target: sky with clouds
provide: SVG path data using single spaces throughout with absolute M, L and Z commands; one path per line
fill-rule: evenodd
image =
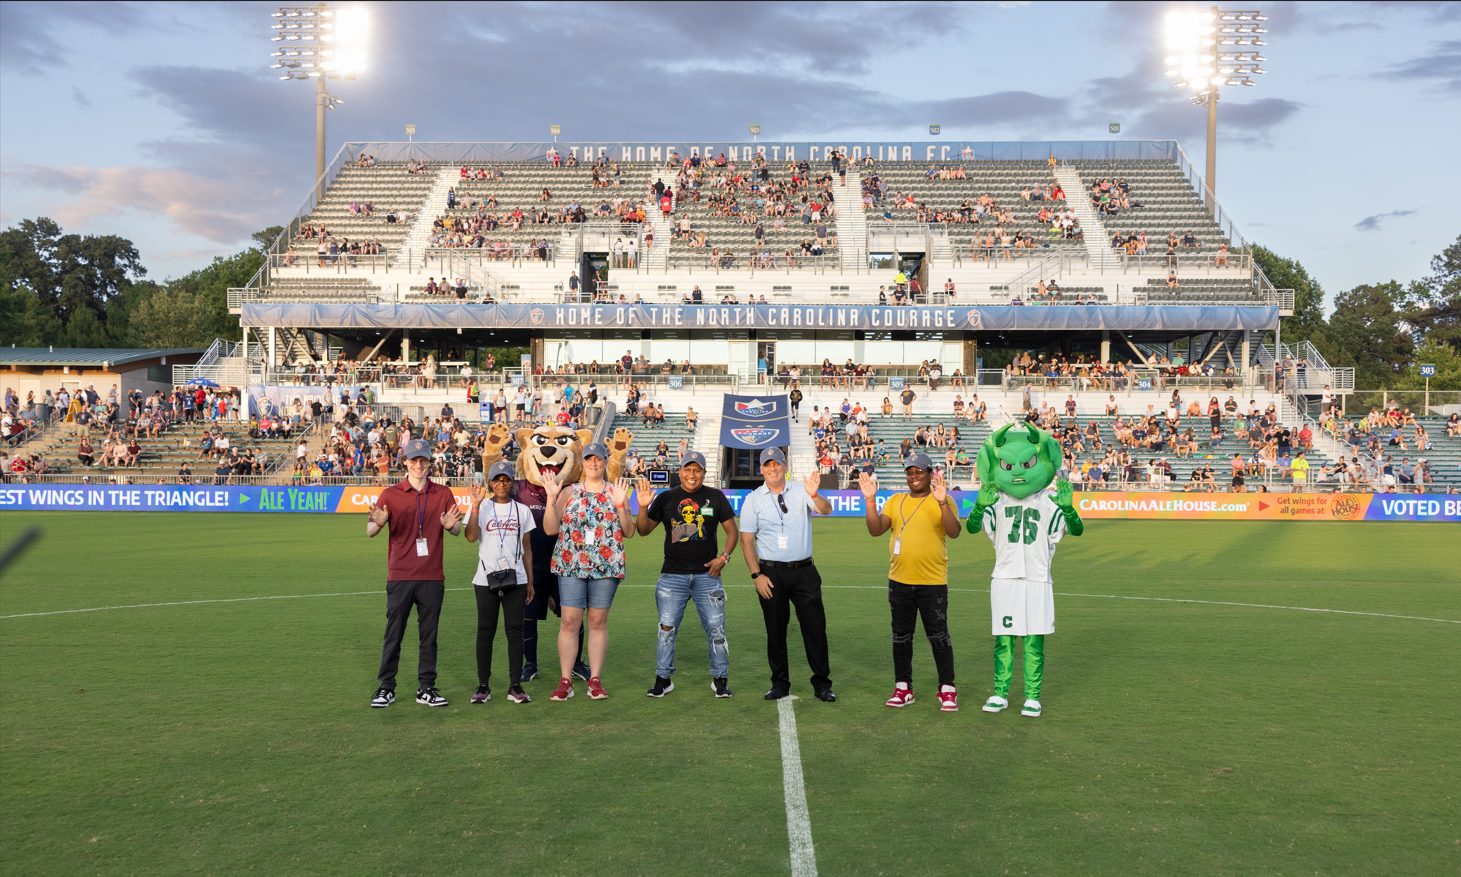
M 370 70 L 356 81 L 331 84 L 344 103 L 328 120 L 328 154 L 348 140 L 400 140 L 404 122 L 416 123 L 420 141 L 542 141 L 551 122 L 563 125 L 565 140 L 740 141 L 753 120 L 763 126 L 762 140 L 837 142 L 926 140 L 928 123 L 942 124 L 941 141 L 1108 139 L 1107 123 L 1121 122 L 1121 139 L 1176 139 L 1201 168 L 1206 117 L 1163 78 L 1162 15 L 1181 4 L 1137 3 L 418 3 L 374 3 Z M 69 231 L 120 234 L 136 242 L 153 278 L 177 276 L 246 246 L 253 231 L 290 219 L 309 189 L 314 166 L 313 84 L 281 81 L 270 68 L 272 3 L 0 3 L 0 227 L 47 214 Z M 1229 89 L 1219 107 L 1218 198 L 1245 237 L 1303 262 L 1331 294 L 1361 283 L 1422 276 L 1430 258 L 1458 236 L 1461 180 L 1453 159 L 1461 142 L 1461 3 L 1285 3 L 1259 5 L 1270 18 L 1266 70 L 1255 89 Z

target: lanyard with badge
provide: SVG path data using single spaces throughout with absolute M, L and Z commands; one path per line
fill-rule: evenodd
M 783 486 L 782 493 L 773 493 L 768 489 L 768 493 L 772 493 L 776 500 L 777 512 L 780 522 L 780 529 L 777 538 L 777 549 L 784 551 L 789 548 L 789 538 L 786 531 L 786 517 L 788 510 L 784 497 L 787 487 Z
M 892 556 L 899 556 L 901 552 L 901 534 L 906 531 L 909 520 L 916 516 L 920 508 L 927 500 L 929 495 L 924 496 L 911 512 L 905 514 L 904 509 L 906 502 L 910 497 L 905 494 L 900 500 L 898 512 L 901 523 L 898 533 L 899 535 L 893 539 L 891 550 Z
M 417 523 L 416 556 L 425 557 L 429 556 L 428 541 L 424 534 L 426 502 L 426 491 L 424 490 L 417 493 Z M 428 483 L 426 490 L 430 489 L 430 484 Z

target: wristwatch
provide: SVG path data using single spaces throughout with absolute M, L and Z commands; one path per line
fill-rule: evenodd
M 752 572 L 750 577 L 753 582 L 764 574 L 760 571 L 755 571 L 757 572 Z

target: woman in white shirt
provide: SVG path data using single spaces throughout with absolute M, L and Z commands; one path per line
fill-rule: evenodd
M 531 702 L 520 683 L 523 666 L 523 625 L 524 605 L 533 598 L 531 531 L 536 527 L 532 510 L 511 498 L 515 480 L 514 465 L 500 460 L 490 468 L 488 487 L 474 486 L 471 492 L 471 513 L 467 516 L 466 540 L 479 544 L 479 555 L 473 582 L 478 611 L 476 650 L 479 684 L 471 703 L 485 703 L 491 699 L 490 680 L 492 669 L 492 656 L 500 608 L 506 628 L 509 665 L 508 701 L 520 704 Z

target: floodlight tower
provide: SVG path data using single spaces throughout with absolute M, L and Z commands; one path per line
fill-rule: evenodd
M 355 79 L 365 68 L 370 22 L 368 13 L 361 7 L 334 9 L 322 2 L 312 7 L 282 7 L 272 14 L 274 19 L 272 40 L 277 44 L 272 68 L 279 71 L 280 80 L 311 79 L 316 80 L 316 160 L 315 177 L 318 184 L 325 171 L 325 110 L 337 108 L 344 101 L 328 93 L 326 79 Z
M 1268 32 L 1263 24 L 1268 18 L 1256 10 L 1224 10 L 1214 6 L 1207 10 L 1181 10 L 1170 13 L 1166 19 L 1167 75 L 1174 78 L 1176 87 L 1191 91 L 1190 102 L 1207 108 L 1206 152 L 1206 199 L 1210 212 L 1216 214 L 1215 184 L 1216 162 L 1216 111 L 1221 86 L 1254 86 L 1252 76 L 1267 73 L 1261 65 L 1267 60 L 1257 49 L 1265 45 L 1262 35 Z

